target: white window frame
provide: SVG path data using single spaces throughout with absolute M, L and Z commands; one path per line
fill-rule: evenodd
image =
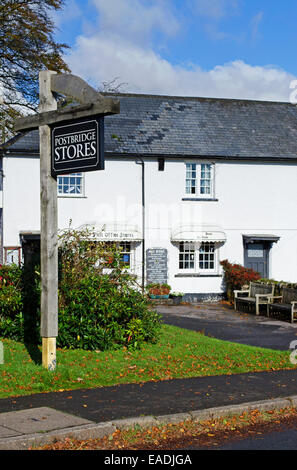
M 131 241 L 119 241 L 117 243 L 120 249 L 120 245 L 122 245 L 124 249 L 121 250 L 120 253 L 122 255 L 128 254 L 130 257 L 130 264 L 128 268 L 125 269 L 130 270 L 128 271 L 133 270 L 133 245 Z M 130 245 L 130 249 L 129 251 L 125 249 L 127 246 L 128 243 Z
M 15 264 L 20 266 L 21 265 L 22 253 L 22 248 L 19 246 L 10 246 L 8 247 L 4 247 L 4 261 L 6 265 L 8 265 Z
M 185 164 L 186 173 L 185 180 L 185 187 L 184 192 L 186 198 L 212 199 L 214 199 L 215 193 L 215 167 L 214 163 L 207 161 L 186 161 Z M 210 189 L 208 193 L 202 191 L 203 188 L 202 183 L 203 180 L 210 181 Z M 203 178 L 205 171 L 210 171 L 210 178 Z M 206 165 L 209 166 L 209 170 L 205 168 Z M 192 188 L 194 188 L 194 192 L 192 192 Z M 190 190 L 187 193 L 187 188 Z M 205 186 L 206 188 L 209 186 Z
M 180 242 L 178 246 L 179 250 L 178 257 L 178 263 L 179 271 L 182 272 L 188 273 L 192 273 L 196 272 L 196 244 L 193 242 L 183 241 L 185 242 Z M 181 267 L 181 263 L 182 264 L 186 265 L 188 263 L 193 263 L 193 267 Z M 183 245 L 183 251 L 180 250 Z M 193 256 L 193 260 L 190 258 Z
M 199 274 L 203 275 L 212 274 L 219 274 L 219 248 L 218 243 L 210 241 L 203 242 L 179 242 L 178 247 L 178 272 L 181 274 Z M 200 268 L 200 256 L 201 254 L 200 249 L 205 244 L 210 244 L 214 246 L 214 258 L 213 256 L 214 268 Z M 193 246 L 194 250 L 191 252 L 194 256 L 194 267 L 184 268 L 180 266 L 181 260 L 181 255 L 186 253 L 186 251 L 181 251 L 181 246 L 186 243 Z M 204 253 L 209 256 L 212 253 Z M 205 264 L 207 261 L 205 259 Z
M 85 197 L 85 174 L 81 172 L 77 172 L 77 173 L 66 174 L 60 175 L 57 176 L 57 187 L 58 197 L 74 198 L 78 198 Z M 59 183 L 59 178 L 77 178 L 78 176 L 79 175 L 80 175 L 81 181 L 81 193 L 72 192 L 66 193 L 68 192 L 59 192 L 59 186 L 64 186 L 63 183 Z M 76 187 L 76 181 L 73 186 Z M 70 187 L 70 182 L 69 185 Z
M 217 267 L 218 257 L 218 247 L 217 247 L 215 242 L 211 242 L 204 241 L 206 242 L 201 242 L 197 252 L 198 259 L 197 261 L 199 272 L 204 273 L 213 273 L 217 272 L 218 266 Z M 207 246 L 213 246 L 213 252 L 210 251 L 204 252 L 201 251 L 202 247 L 209 245 Z M 211 261 L 214 265 L 213 268 L 208 267 L 202 268 L 201 269 L 200 263 L 207 265 L 205 264 L 207 263 L 211 263 Z M 201 262 L 200 257 L 200 256 L 204 256 L 204 258 Z M 212 257 L 212 262 L 210 258 L 206 259 L 206 256 L 211 257 Z

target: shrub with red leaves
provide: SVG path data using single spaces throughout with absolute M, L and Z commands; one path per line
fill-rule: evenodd
M 239 290 L 245 285 L 258 280 L 262 278 L 259 273 L 249 268 L 246 268 L 239 264 L 231 264 L 228 260 L 224 260 L 219 263 L 223 266 L 224 272 L 224 278 L 226 287 L 226 291 L 228 300 L 233 301 L 234 297 L 233 292 L 235 290 Z

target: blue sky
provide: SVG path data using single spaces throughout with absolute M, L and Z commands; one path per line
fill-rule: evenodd
M 290 84 L 297 76 L 297 65 L 294 46 L 297 42 L 297 2 L 293 0 L 282 2 L 273 0 L 117 0 L 65 0 L 65 8 L 54 16 L 58 28 L 57 39 L 67 43 L 72 47 L 65 58 L 74 73 L 80 75 L 94 86 L 116 79 L 118 83 L 123 83 L 122 91 L 177 95 L 208 96 L 289 101 L 291 91 Z

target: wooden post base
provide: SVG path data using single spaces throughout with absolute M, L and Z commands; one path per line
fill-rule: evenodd
M 48 337 L 43 337 L 42 340 L 42 366 L 50 371 L 52 371 L 56 369 L 56 337 L 46 338 Z

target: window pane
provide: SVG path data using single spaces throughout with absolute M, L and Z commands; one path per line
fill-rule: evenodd
M 202 242 L 199 251 L 199 268 L 202 270 L 207 270 L 211 269 L 214 270 L 215 268 L 215 263 L 214 252 L 215 246 L 213 242 Z
M 83 178 L 82 173 L 75 173 L 68 175 L 64 175 L 58 176 L 57 180 L 58 186 L 58 194 L 68 194 L 73 195 L 78 194 L 82 194 L 83 190 Z
M 186 172 L 185 193 L 187 194 L 194 195 L 198 194 L 203 195 L 211 195 L 213 189 L 212 181 L 213 179 L 212 164 L 208 164 L 204 163 L 200 164 L 194 164 L 186 163 Z
M 186 194 L 196 194 L 197 183 L 196 164 L 186 164 L 186 189 L 185 187 Z
M 121 265 L 126 268 L 130 268 L 131 264 L 131 243 L 129 242 L 121 242 L 118 244 L 121 255 Z
M 262 244 L 249 244 L 248 247 L 247 251 L 248 257 L 256 257 L 263 258 L 264 256 L 264 249 Z
M 200 194 L 211 194 L 212 180 L 211 165 L 209 164 L 201 164 L 201 169 L 200 188 Z
M 193 243 L 189 242 L 180 242 L 179 249 L 179 269 L 194 269 L 195 265 L 195 247 Z

